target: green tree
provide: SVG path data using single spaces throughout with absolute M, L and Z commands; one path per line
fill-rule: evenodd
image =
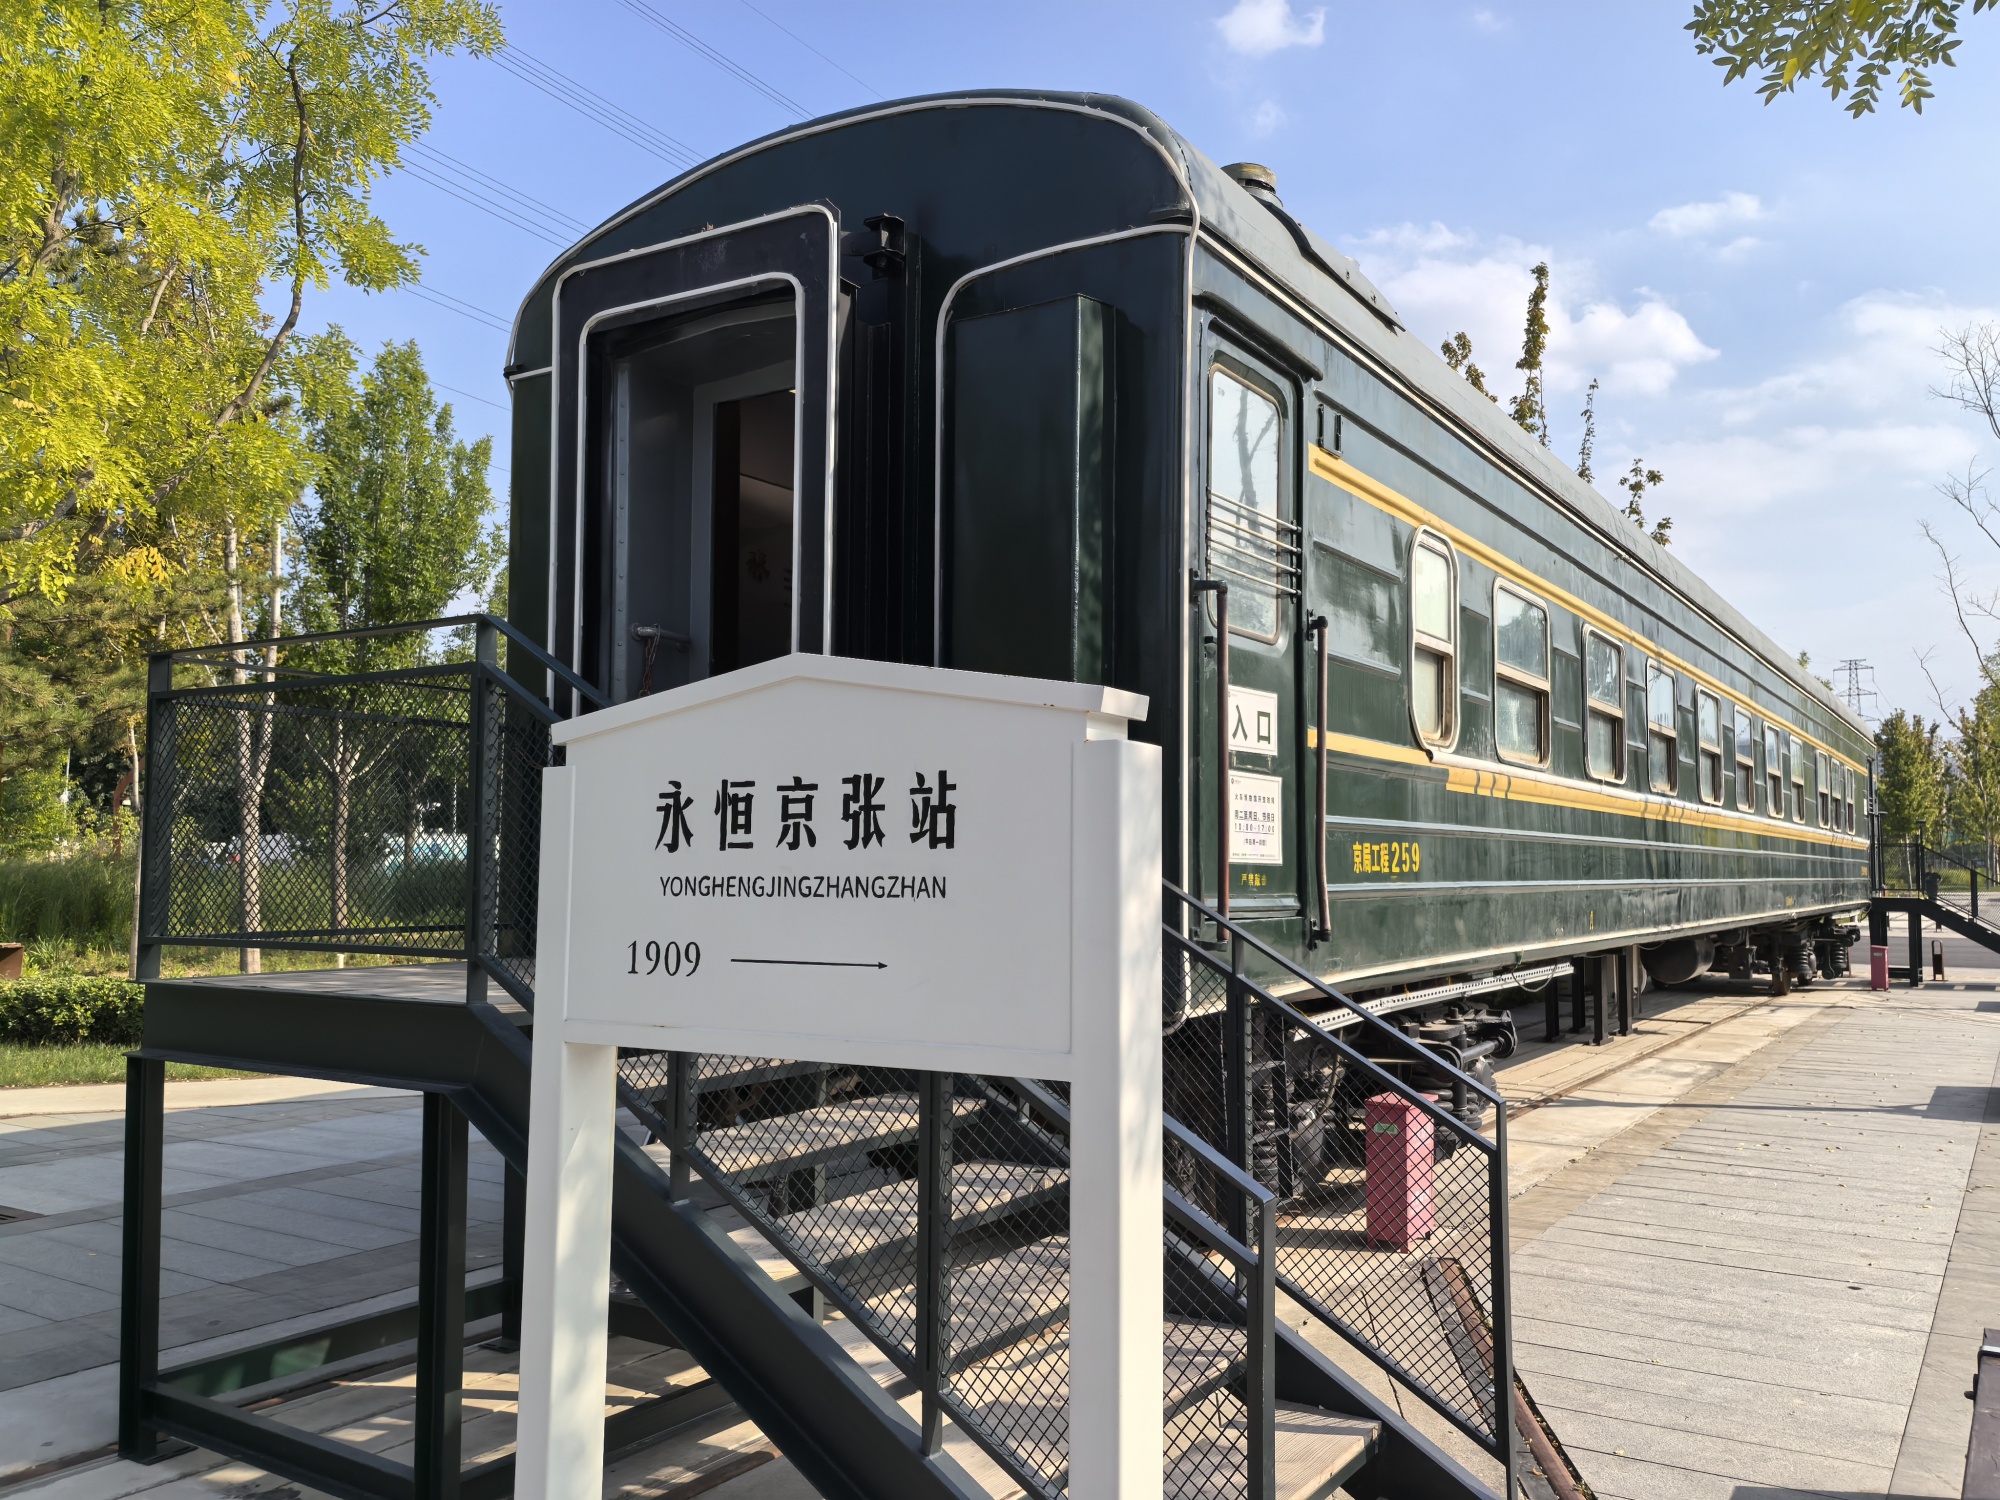
M 1970 710 L 1960 709 L 1953 717 L 1954 737 L 1946 748 L 1945 763 L 1946 776 L 1945 799 L 1950 834 L 1954 839 L 1975 843 L 1982 850 L 1987 870 L 1993 869 L 1993 851 L 2000 838 L 2000 688 L 1990 683 L 1975 696 Z
M 369 186 L 427 126 L 432 101 L 425 60 L 451 50 L 491 51 L 501 43 L 496 10 L 483 0 L 401 0 L 384 6 L 296 0 L 276 9 L 254 0 L 187 0 L 171 7 L 134 0 L 51 0 L 0 7 L 0 351 L 0 608 L 31 592 L 59 598 L 81 571 L 96 569 L 143 588 L 190 568 L 210 537 L 268 527 L 308 478 L 297 426 L 284 420 L 283 364 L 308 292 L 334 278 L 379 290 L 415 279 L 415 257 L 367 207 Z M 262 297 L 275 284 L 281 312 L 267 315 Z
M 291 604 L 294 626 L 307 632 L 355 629 L 438 617 L 461 595 L 487 598 L 504 549 L 486 476 L 492 440 L 459 441 L 450 405 L 437 402 L 415 343 L 386 344 L 357 384 L 353 344 L 337 328 L 311 342 L 304 411 L 318 468 L 311 498 L 295 512 Z M 332 859 L 331 926 L 348 926 L 354 787 L 378 767 L 428 764 L 394 715 L 334 714 L 323 738 L 309 741 L 307 750 L 329 793 L 327 837 Z M 307 653 L 320 668 L 370 671 L 420 664 L 427 646 L 423 636 L 407 635 L 327 644 Z M 413 865 L 416 807 L 422 774 L 406 776 L 405 869 Z
M 1649 531 L 1643 501 L 1648 491 L 1665 483 L 1663 473 L 1656 469 L 1646 468 L 1641 460 L 1635 459 L 1629 472 L 1618 480 L 1619 485 L 1627 491 L 1629 499 L 1624 509 L 1625 516 L 1646 533 L 1652 541 L 1663 547 L 1669 545 L 1673 522 L 1670 517 L 1663 517 L 1651 526 Z
M 1938 723 L 1926 724 L 1922 717 L 1898 709 L 1884 721 L 1875 738 L 1880 767 L 1874 795 L 1881 815 L 1884 843 L 1897 844 L 1919 836 L 1935 836 L 1941 830 L 1945 804 L 1945 767 Z
M 1524 391 L 1510 402 L 1510 414 L 1517 423 L 1547 446 L 1550 439 L 1549 419 L 1543 391 L 1544 357 L 1549 331 L 1546 313 L 1550 274 L 1547 262 L 1541 262 L 1532 269 L 1534 283 L 1527 305 L 1522 355 L 1515 367 L 1525 373 Z
M 1713 56 L 1730 84 L 1755 72 L 1760 75 L 1758 90 L 1767 104 L 1816 76 L 1835 101 L 1857 118 L 1876 109 L 1885 81 L 1895 75 L 1899 104 L 1918 113 L 1932 94 L 1928 69 L 1955 66 L 1958 20 L 1968 9 L 1965 0 L 1698 0 L 1689 25 L 1698 54 Z M 2000 5 L 2000 0 L 1970 0 L 1971 15 Z
M 1461 330 L 1443 342 L 1440 347 L 1440 353 L 1449 367 L 1461 375 L 1473 389 L 1496 403 L 1498 398 L 1486 388 L 1484 372 L 1472 360 L 1472 345 L 1468 334 Z

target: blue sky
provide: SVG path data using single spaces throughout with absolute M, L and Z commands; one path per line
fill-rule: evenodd
M 1939 329 L 2000 315 L 2000 17 L 1967 18 L 1963 56 L 1921 118 L 1896 109 L 1855 122 L 1815 91 L 1768 106 L 1692 51 L 1685 2 L 1305 6 L 1280 0 L 1197 0 L 1193 3 L 830 4 L 775 0 L 516 0 L 502 9 L 519 68 L 552 67 L 668 137 L 651 153 L 571 110 L 493 61 L 447 59 L 433 73 L 440 107 L 427 146 L 447 156 L 381 183 L 375 201 L 399 237 L 422 246 L 428 286 L 505 322 L 558 245 L 447 196 L 463 165 L 533 201 L 516 215 L 557 241 L 675 174 L 676 147 L 703 158 L 796 119 L 885 98 L 985 85 L 1122 93 L 1153 108 L 1218 162 L 1253 158 L 1275 167 L 1286 206 L 1358 257 L 1428 344 L 1464 328 L 1495 387 L 1513 392 L 1530 265 L 1553 266 L 1550 378 L 1556 449 L 1574 462 L 1584 386 L 1599 378 L 1599 490 L 1638 456 L 1667 474 L 1656 508 L 1674 517 L 1674 550 L 1777 639 L 1826 674 L 1844 657 L 1873 662 L 1884 707 L 1931 708 L 1921 652 L 1948 698 L 1975 687 L 1977 669 L 1937 584 L 1938 560 L 1918 528 L 1930 518 L 1982 588 L 2000 586 L 2000 554 L 1935 491 L 1946 472 L 2000 459 L 1986 429 L 1934 397 Z M 405 292 L 368 297 L 337 287 L 308 303 L 309 326 L 338 321 L 365 346 L 415 336 L 467 432 L 505 434 L 504 333 Z

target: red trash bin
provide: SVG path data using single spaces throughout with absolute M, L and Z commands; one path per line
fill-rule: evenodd
M 1874 990 L 1886 990 L 1890 988 L 1889 976 L 1888 949 L 1885 945 L 1872 945 L 1871 949 L 1870 988 Z
M 1394 1094 L 1380 1094 L 1365 1102 L 1364 1188 L 1367 1220 L 1366 1237 L 1370 1243 L 1406 1251 L 1434 1231 L 1435 1150 L 1433 1120 L 1417 1104 Z

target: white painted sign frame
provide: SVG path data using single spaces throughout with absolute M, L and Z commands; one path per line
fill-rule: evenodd
M 1159 1500 L 1162 1491 L 1161 1020 L 1161 759 L 1158 747 L 1125 739 L 1126 721 L 1145 717 L 1145 699 L 1115 689 L 799 654 L 616 707 L 558 727 L 570 763 L 544 772 L 536 1004 L 527 1195 L 516 1494 L 524 1500 L 598 1500 L 603 1458 L 603 1410 L 617 1048 L 619 1044 L 1063 1079 L 1071 1083 L 1070 1493 L 1119 1500 Z M 727 1005 L 730 989 L 761 1006 L 773 995 L 751 983 L 726 987 L 720 1015 L 663 1026 L 605 1014 L 600 865 L 608 856 L 579 833 L 609 827 L 592 802 L 629 796 L 633 746 L 698 744 L 707 732 L 727 736 L 760 694 L 838 706 L 831 722 L 853 726 L 921 715 L 1020 731 L 1035 748 L 1011 774 L 1039 780 L 1013 790 L 1064 807 L 1066 899 L 1042 909 L 1044 930 L 1008 933 L 1009 947 L 1065 953 L 1067 1040 L 1026 1047 L 954 1042 L 950 1011 L 1008 981 L 987 971 L 983 984 L 934 983 L 943 1024 L 883 1035 L 897 1013 L 848 1002 L 876 1031 L 847 1037 L 819 1025 L 786 1041 L 753 1013 L 748 1027 Z M 893 944 L 899 933 L 889 924 L 875 934 Z

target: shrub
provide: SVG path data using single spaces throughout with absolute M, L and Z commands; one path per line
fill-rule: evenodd
M 63 860 L 0 860 L 0 940 L 28 942 L 39 940 L 61 941 L 78 948 L 124 949 L 129 943 L 132 919 L 134 859 L 84 856 Z
M 64 976 L 0 982 L 0 1040 L 34 1044 L 71 1044 L 87 1042 L 130 1046 L 140 1043 L 144 986 L 122 979 Z

